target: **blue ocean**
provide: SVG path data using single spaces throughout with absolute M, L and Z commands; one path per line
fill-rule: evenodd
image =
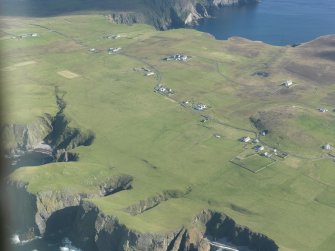
M 263 0 L 256 4 L 242 6 L 226 7 L 219 10 L 215 14 L 215 18 L 201 20 L 197 30 L 207 32 L 213 35 L 218 39 L 226 39 L 233 36 L 238 36 L 247 38 L 253 40 L 258 40 L 275 45 L 288 45 L 297 44 L 309 41 L 323 35 L 331 34 L 335 34 L 335 0 Z

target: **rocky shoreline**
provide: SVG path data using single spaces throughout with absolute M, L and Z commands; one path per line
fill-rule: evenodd
M 92 194 L 70 194 L 50 191 L 36 194 L 28 193 L 27 184 L 15 181 L 8 183 L 12 193 L 11 198 L 15 198 L 14 204 L 18 211 L 15 215 L 13 231 L 18 234 L 20 240 L 28 241 L 39 236 L 47 239 L 56 236 L 60 238 L 68 236 L 75 245 L 84 251 L 131 250 L 184 251 L 189 250 L 210 251 L 212 246 L 208 239 L 218 240 L 223 238 L 233 245 L 251 250 L 272 251 L 278 250 L 277 244 L 268 237 L 238 224 L 230 217 L 222 213 L 205 209 L 195 216 L 188 226 L 184 226 L 168 233 L 142 233 L 129 228 L 113 216 L 104 214 L 97 206 L 85 199 L 100 196 Z
M 124 24 L 145 23 L 153 26 L 160 30 L 165 30 L 175 28 L 189 27 L 197 24 L 199 19 L 208 18 L 219 8 L 227 6 L 249 4 L 257 3 L 260 0 L 174 0 L 170 1 L 160 0 L 143 0 L 139 3 L 133 4 L 131 2 L 114 0 L 102 0 L 98 2 L 91 0 L 87 0 L 82 2 L 71 4 L 65 1 L 57 1 L 29 0 L 25 1 L 25 5 L 20 5 L 20 0 L 2 0 L 3 4 L 2 14 L 17 16 L 44 17 L 58 15 L 62 15 L 78 13 L 95 12 L 101 13 L 108 17 L 111 22 Z
M 106 15 L 111 22 L 116 23 L 128 24 L 141 23 L 146 23 L 152 25 L 160 30 L 165 30 L 173 28 L 193 27 L 193 26 L 197 25 L 200 19 L 212 17 L 216 10 L 226 6 L 250 4 L 259 2 L 256 0 L 208 0 L 204 1 L 194 0 L 187 0 L 161 1 L 147 0 L 146 2 L 150 8 L 133 12 L 123 11 L 114 11 L 110 14 Z

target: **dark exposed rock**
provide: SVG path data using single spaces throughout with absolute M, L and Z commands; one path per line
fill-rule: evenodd
M 83 199 L 101 195 L 73 194 L 62 192 L 52 191 L 33 194 L 27 191 L 28 184 L 11 180 L 10 184 L 15 200 L 15 207 L 18 211 L 15 215 L 16 229 L 12 230 L 22 229 L 19 233 L 21 240 L 30 239 L 37 235 L 41 235 L 46 238 L 59 234 L 69 236 L 72 241 L 84 251 L 108 251 L 113 250 L 118 251 L 129 250 L 158 251 L 189 251 L 193 250 L 204 251 L 210 251 L 210 245 L 207 238 L 225 238 L 231 243 L 235 245 L 248 246 L 251 250 L 270 251 L 277 251 L 278 247 L 273 240 L 262 234 L 254 232 L 247 227 L 239 225 L 232 219 L 225 214 L 209 210 L 204 210 L 198 214 L 188 226 L 180 228 L 165 234 L 148 233 L 144 233 L 129 229 L 126 225 L 122 224 L 116 217 L 104 214 L 95 204 Z M 176 196 L 173 192 L 171 196 Z
M 166 190 L 161 193 L 154 196 L 146 199 L 144 200 L 140 200 L 139 202 L 132 205 L 124 209 L 124 210 L 132 215 L 135 215 L 140 214 L 157 206 L 162 202 L 171 199 L 176 198 L 180 198 L 188 194 L 192 191 L 191 187 L 188 187 L 185 191 L 175 190 Z
M 81 194 L 72 193 L 67 191 L 48 191 L 33 193 L 29 193 L 28 188 L 29 184 L 27 183 L 15 180 L 9 179 L 8 184 L 8 193 L 10 207 L 16 212 L 10 215 L 14 218 L 12 218 L 11 221 L 12 230 L 20 235 L 20 240 L 27 240 L 31 239 L 35 236 L 41 236 L 48 237 L 60 233 L 68 233 L 72 230 L 72 226 L 79 207 L 83 199 L 104 196 L 118 192 L 126 189 L 130 189 L 133 178 L 128 175 L 119 175 L 114 177 L 107 177 L 105 181 L 99 182 L 96 190 L 92 190 L 90 194 L 81 193 Z
M 246 246 L 253 250 L 275 251 L 279 249 L 275 242 L 266 236 L 260 233 L 253 232 L 247 227 L 236 224 L 233 219 L 223 214 L 217 212 L 209 211 L 203 211 L 201 217 L 209 219 L 206 222 L 206 235 L 211 236 L 217 239 L 225 238 L 226 239 L 233 244 L 239 246 Z
M 163 0 L 145 0 L 137 1 L 134 5 L 127 1 L 111 0 L 102 0 L 98 1 L 90 0 L 83 0 L 75 3 L 64 0 L 55 1 L 49 0 L 27 0 L 22 5 L 20 0 L 1 0 L 2 5 L 6 15 L 22 16 L 42 16 L 59 15 L 78 11 L 82 12 L 89 11 L 103 11 L 112 22 L 128 24 L 139 23 L 146 23 L 154 26 L 158 29 L 165 30 L 171 28 L 177 28 L 196 24 L 198 19 L 209 17 L 211 12 L 213 14 L 215 9 L 225 6 L 254 3 L 258 0 L 173 0 L 169 1 Z
M 13 124 L 7 124 L 2 127 L 2 133 L 5 140 L 5 147 L 6 157 L 9 161 L 10 165 L 8 172 L 23 166 L 33 166 L 40 165 L 52 162 L 62 162 L 75 161 L 79 159 L 79 154 L 68 151 L 79 146 L 87 146 L 93 143 L 96 134 L 89 130 L 84 131 L 78 128 L 74 128 L 70 126 L 70 122 L 63 112 L 66 107 L 66 103 L 63 98 L 64 94 L 55 86 L 55 91 L 56 101 L 59 109 L 58 113 L 54 117 L 49 114 L 45 114 L 33 122 L 27 125 Z
M 55 162 L 62 162 L 77 161 L 79 159 L 79 155 L 80 154 L 76 153 L 69 152 L 64 149 L 59 149 L 61 150 L 57 150 L 55 156 Z
M 27 124 L 7 124 L 3 125 L 2 130 L 2 134 L 5 141 L 4 148 L 5 154 L 10 155 L 15 155 L 31 150 L 42 141 L 49 134 L 52 129 L 52 121 L 53 119 L 51 115 L 47 114 L 38 118 L 31 123 Z
M 103 196 L 107 196 L 123 190 L 131 189 L 132 187 L 132 183 L 133 179 L 131 176 L 127 175 L 120 175 L 122 176 L 112 177 L 111 177 L 102 182 L 101 183 L 99 186 L 100 195 Z
M 269 72 L 265 71 L 256 71 L 256 72 L 252 74 L 255 76 L 263 77 L 267 77 L 271 74 Z

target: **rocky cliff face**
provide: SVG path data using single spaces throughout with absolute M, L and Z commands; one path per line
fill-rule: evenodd
M 128 175 L 108 176 L 104 181 L 99 181 L 89 194 L 83 193 L 78 194 L 68 191 L 45 191 L 34 193 L 29 192 L 28 188 L 29 184 L 18 180 L 9 179 L 8 184 L 8 198 L 9 206 L 15 213 L 10 213 L 12 231 L 19 234 L 21 240 L 27 240 L 31 239 L 35 236 L 43 236 L 47 237 L 67 233 L 72 230 L 72 224 L 79 211 L 79 207 L 84 199 L 98 197 L 107 196 L 123 190 L 131 189 L 133 178 Z
M 52 1 L 54 0 L 25 0 L 23 5 L 21 0 L 0 0 L 6 15 L 41 16 L 58 15 L 76 12 L 77 11 L 83 12 L 88 11 L 103 11 L 112 22 L 129 24 L 136 23 L 146 23 L 154 26 L 158 29 L 165 30 L 171 28 L 176 28 L 188 26 L 196 24 L 198 20 L 205 17 L 209 17 L 213 10 L 224 6 L 244 4 L 254 3 L 259 0 L 168 0 L 144 0 L 132 2 L 131 0 L 99 0 L 101 1 L 90 0 L 71 2 L 64 0 Z
M 153 25 L 157 28 L 163 30 L 195 25 L 199 19 L 210 17 L 211 13 L 213 13 L 215 9 L 226 6 L 256 3 L 259 0 L 174 0 L 170 1 L 158 0 L 143 0 L 143 2 L 147 8 L 143 10 L 138 10 L 134 12 L 120 11 L 122 12 L 112 12 L 112 14 L 108 16 L 111 21 L 117 23 L 125 23 L 130 24 L 139 22 Z
M 18 154 L 23 151 L 31 150 L 43 140 L 52 130 L 52 121 L 53 119 L 51 115 L 47 114 L 40 117 L 31 123 L 27 124 L 8 124 L 4 125 L 2 129 L 3 137 L 6 141 L 4 146 L 6 154 Z
M 3 138 L 5 139 L 5 143 L 4 147 L 6 156 L 11 166 L 8 171 L 22 166 L 39 165 L 55 161 L 60 162 L 75 161 L 80 157 L 75 153 L 69 151 L 79 146 L 86 146 L 91 145 L 95 137 L 94 133 L 89 130 L 82 130 L 79 128 L 74 128 L 69 126 L 70 120 L 65 116 L 64 111 L 66 104 L 63 98 L 64 93 L 61 95 L 57 87 L 55 93 L 57 103 L 59 110 L 55 116 L 49 114 L 45 114 L 29 124 L 5 124 L 2 129 Z
M 85 251 L 126 251 L 130 250 L 153 251 L 188 251 L 192 250 L 207 251 L 211 250 L 210 240 L 225 238 L 229 242 L 238 246 L 248 246 L 250 250 L 275 251 L 279 248 L 274 241 L 262 234 L 254 232 L 247 227 L 236 224 L 233 219 L 222 213 L 209 210 L 202 210 L 187 227 L 182 227 L 166 234 L 148 233 L 143 233 L 130 229 L 116 218 L 111 215 L 107 215 L 100 211 L 98 207 L 84 199 L 105 195 L 98 192 L 90 194 L 74 194 L 58 191 L 50 191 L 33 194 L 27 191 L 28 184 L 11 180 L 10 185 L 14 206 L 17 211 L 13 220 L 14 231 L 19 234 L 21 240 L 31 239 L 35 236 L 42 236 L 46 238 L 57 235 L 63 236 L 69 236 L 74 243 Z M 132 177 L 126 176 L 120 176 L 105 180 L 109 184 L 100 184 L 97 190 L 108 186 L 116 192 L 131 188 Z

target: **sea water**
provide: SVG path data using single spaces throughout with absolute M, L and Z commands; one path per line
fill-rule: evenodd
M 214 14 L 215 18 L 205 19 L 201 20 L 199 26 L 196 27 L 197 30 L 207 32 L 213 35 L 218 39 L 226 39 L 233 36 L 238 36 L 247 38 L 252 40 L 256 40 L 275 45 L 288 45 L 297 44 L 309 41 L 323 35 L 331 34 L 335 34 L 335 0 L 263 0 L 258 3 L 249 5 L 228 7 L 223 7 Z

